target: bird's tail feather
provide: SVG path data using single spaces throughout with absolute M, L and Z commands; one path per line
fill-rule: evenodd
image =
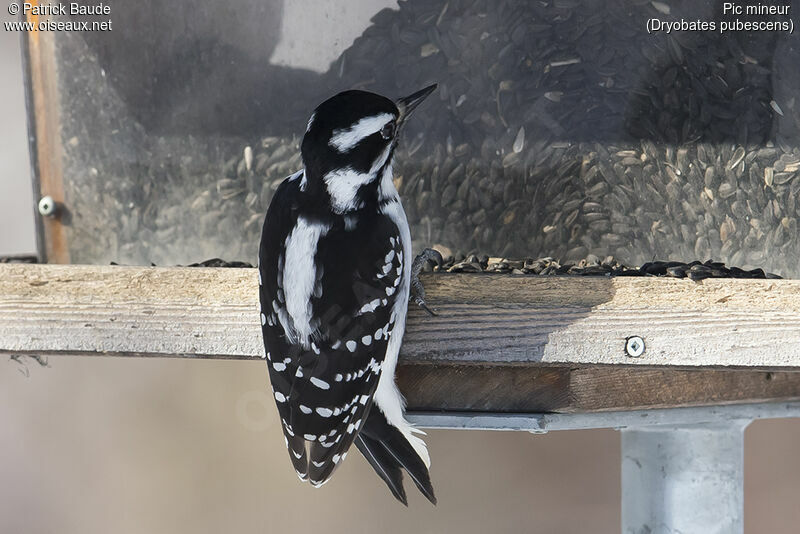
M 297 436 L 292 436 L 285 434 L 289 455 L 295 470 L 299 478 L 304 481 L 308 479 L 308 458 L 304 438 Z
M 356 440 L 356 445 L 378 474 L 386 483 L 396 498 L 407 505 L 405 493 L 402 483 L 403 476 L 401 471 L 406 471 L 420 491 L 431 503 L 437 504 L 428 469 L 424 461 L 403 433 L 395 427 L 389 424 L 380 410 L 372 409 L 363 428 Z
M 403 476 L 400 464 L 392 457 L 381 443 L 361 434 L 355 438 L 355 445 L 364 456 L 376 472 L 385 482 L 394 496 L 402 503 L 407 506 L 407 499 L 402 480 Z

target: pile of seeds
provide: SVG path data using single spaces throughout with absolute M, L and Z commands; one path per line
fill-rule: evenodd
M 521 260 L 484 256 L 471 255 L 456 259 L 452 255 L 444 259 L 442 265 L 437 266 L 430 262 L 422 269 L 428 272 L 511 274 L 529 274 L 543 276 L 562 275 L 585 276 L 655 276 L 679 278 L 687 278 L 697 281 L 709 278 L 780 279 L 779 275 L 764 272 L 761 268 L 746 270 L 736 267 L 728 267 L 723 263 L 710 260 L 705 262 L 695 261 L 688 263 L 676 261 L 656 261 L 648 262 L 638 267 L 629 267 L 621 264 L 611 256 L 601 259 L 592 255 L 575 263 L 562 264 L 550 257 L 534 259 L 526 258 Z M 207 260 L 187 265 L 187 267 L 240 268 L 253 268 L 250 263 L 238 261 L 228 261 L 217 258 Z
M 709 260 L 705 262 L 695 261 L 688 263 L 676 261 L 654 261 L 645 263 L 639 267 L 629 267 L 621 264 L 610 256 L 602 260 L 592 255 L 575 263 L 566 263 L 562 264 L 550 257 L 534 259 L 530 258 L 519 260 L 472 255 L 458 260 L 452 257 L 446 259 L 442 266 L 434 269 L 440 271 L 463 273 L 531 274 L 540 276 L 557 275 L 600 276 L 660 276 L 678 278 L 688 278 L 695 281 L 713 278 L 780 279 L 778 275 L 767 273 L 761 268 L 746 270 L 736 267 L 728 267 L 723 263 Z
M 465 257 L 479 249 L 501 257 L 538 256 L 560 258 L 559 268 L 605 269 L 604 265 L 579 267 L 581 257 L 610 255 L 629 265 L 641 265 L 653 257 L 716 258 L 749 271 L 756 267 L 800 277 L 800 204 L 800 98 L 800 36 L 770 32 L 679 32 L 649 35 L 645 29 L 646 19 L 719 19 L 722 15 L 714 2 L 627 0 L 400 1 L 398 9 L 384 10 L 318 81 L 328 95 L 352 86 L 398 97 L 435 82 L 440 86 L 409 123 L 396 157 L 395 173 L 412 229 L 415 250 L 439 243 Z M 295 138 L 265 124 L 262 138 L 150 136 L 124 118 L 125 108 L 88 61 L 72 70 L 83 73 L 68 101 L 85 102 L 64 119 L 65 139 L 80 142 L 107 130 L 104 142 L 116 157 L 103 157 L 67 143 L 66 184 L 74 217 L 70 238 L 74 261 L 171 264 L 217 255 L 255 261 L 264 213 L 280 180 L 301 167 L 298 144 L 309 113 L 319 101 L 293 102 L 286 122 L 297 124 Z M 98 107 L 106 111 L 95 122 L 82 122 Z M 716 273 L 720 266 L 702 264 Z
M 236 261 L 228 261 L 217 258 L 207 260 L 187 265 L 187 267 L 203 267 L 226 268 L 253 268 L 252 264 L 246 262 Z
M 441 243 L 459 250 L 490 250 L 508 257 L 531 251 L 575 262 L 589 254 L 612 255 L 634 265 L 653 257 L 717 257 L 737 265 L 758 265 L 794 275 L 800 274 L 800 240 L 797 233 L 800 151 L 797 141 L 800 124 L 800 103 L 794 99 L 800 82 L 798 39 L 788 34 L 689 32 L 649 36 L 643 27 L 647 19 L 713 19 L 721 16 L 711 2 L 588 1 L 558 0 L 543 2 L 401 2 L 399 11 L 384 10 L 373 19 L 374 24 L 344 55 L 335 75 L 387 94 L 397 94 L 437 81 L 439 102 L 430 102 L 412 123 L 397 160 L 406 206 L 419 245 Z
M 13 255 L 11 256 L 0 256 L 0 264 L 9 263 L 27 263 L 31 264 L 38 263 L 38 258 L 33 255 Z

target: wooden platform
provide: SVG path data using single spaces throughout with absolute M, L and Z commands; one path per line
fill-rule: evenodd
M 432 318 L 412 305 L 398 377 L 411 409 L 429 411 L 530 412 L 582 412 L 800 399 L 800 281 L 711 279 L 700 282 L 659 278 L 551 277 L 477 274 L 435 274 L 424 277 L 429 303 L 440 315 Z M 0 354 L 77 355 L 257 359 L 263 356 L 258 309 L 256 269 L 157 268 L 36 265 L 0 264 Z M 639 335 L 647 347 L 640 357 L 631 357 L 625 350 L 626 338 Z

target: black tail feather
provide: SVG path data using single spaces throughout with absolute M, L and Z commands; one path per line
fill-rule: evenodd
M 337 447 L 325 448 L 320 443 L 311 442 L 308 446 L 309 457 L 308 462 L 308 477 L 312 485 L 318 485 L 328 480 L 337 466 L 337 463 L 333 462 L 332 458 L 334 454 L 341 453 L 341 449 Z
M 308 479 L 308 458 L 305 446 L 305 441 L 300 437 L 286 435 L 287 441 L 287 446 L 290 458 L 297 475 L 303 480 Z
M 421 493 L 433 504 L 437 503 L 427 467 L 408 441 L 398 429 L 388 423 L 378 408 L 371 410 L 364 426 L 356 441 L 358 447 L 379 475 L 387 484 L 394 495 L 406 505 L 405 493 L 402 484 L 402 468 L 408 473 Z M 403 497 L 398 496 L 397 487 L 399 487 Z
M 385 482 L 394 496 L 404 505 L 408 506 L 406 494 L 402 482 L 403 477 L 400 465 L 386 450 L 381 443 L 363 435 L 363 433 L 356 437 L 355 441 L 355 445 L 364 456 L 376 472 Z
M 398 439 L 384 442 L 384 445 L 391 454 L 402 466 L 406 470 L 421 493 L 434 505 L 437 503 L 428 470 L 424 463 L 413 448 L 397 429 L 395 429 Z

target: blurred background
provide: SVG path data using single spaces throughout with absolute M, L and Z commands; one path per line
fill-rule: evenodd
M 271 399 L 267 394 L 267 373 L 261 363 L 94 358 L 53 358 L 46 368 L 31 360 L 0 360 L 0 533 L 143 533 L 288 532 L 479 533 L 490 532 L 619 533 L 619 435 L 609 430 L 565 432 L 546 434 L 430 431 L 427 439 L 433 460 L 432 475 L 440 503 L 434 509 L 410 487 L 410 508 L 399 506 L 360 455 L 352 455 L 329 484 L 318 491 L 298 482 L 287 458 Z M 27 147 L 19 34 L 0 31 L 0 196 L 0 255 L 34 252 L 34 214 Z M 754 422 L 746 432 L 745 521 L 747 533 L 795 533 L 800 523 L 800 454 L 800 421 Z M 145 129 L 175 144 L 175 128 L 204 116 L 195 109 L 180 109 L 181 93 L 175 88 L 172 101 L 147 105 L 157 87 L 139 88 L 126 95 L 113 88 L 127 87 L 122 70 L 109 88 L 79 77 L 73 89 L 108 102 L 124 102 L 125 111 L 107 120 L 124 135 L 104 148 L 123 151 Z M 367 11 L 354 2 L 339 17 L 362 20 L 348 26 L 320 15 L 314 23 L 331 46 L 301 53 L 288 42 L 261 43 L 272 54 L 261 58 L 257 48 L 245 62 L 228 33 L 213 27 L 205 28 L 235 56 L 234 67 L 269 59 L 273 69 L 292 64 L 301 81 L 323 71 L 360 33 L 347 29 L 366 25 L 372 13 L 391 2 L 367 2 Z M 120 30 L 106 35 L 64 35 L 63 50 L 90 49 L 95 53 L 78 57 L 100 76 L 135 28 L 120 24 L 124 6 L 119 5 L 114 18 Z M 217 240 L 199 243 L 201 257 L 171 259 L 158 246 L 142 247 L 134 239 L 96 248 L 84 247 L 86 258 L 175 261 L 195 261 L 226 253 L 213 247 Z M 276 26 L 263 32 L 302 26 L 307 13 L 289 1 L 267 19 Z M 241 143 L 219 140 L 223 155 L 239 166 Z M 132 147 L 116 162 L 129 169 L 148 163 Z M 65 119 L 65 129 L 84 127 L 89 107 Z M 93 154 L 77 154 L 70 164 L 80 174 Z M 177 37 L 164 34 L 161 46 L 180 53 Z M 93 239 L 89 223 L 73 241 L 79 244 Z M 198 163 L 185 160 L 186 173 L 203 175 Z M 198 128 L 244 127 L 217 122 L 194 124 Z M 75 204 L 99 202 L 98 197 L 74 198 Z M 98 191 L 95 181 L 87 189 L 75 188 L 75 193 Z M 123 221 L 105 221 L 114 227 L 125 233 Z M 113 122 L 135 114 L 137 122 Z M 172 236 L 190 242 L 196 235 Z M 211 106 L 208 120 L 218 120 Z M 98 132 L 113 131 L 104 125 Z

